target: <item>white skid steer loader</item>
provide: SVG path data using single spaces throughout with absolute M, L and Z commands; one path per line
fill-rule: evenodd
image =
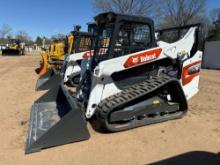
M 199 77 L 202 57 L 202 52 L 198 50 L 198 27 L 191 27 L 185 35 L 179 40 L 173 43 L 168 43 L 160 41 L 156 42 L 153 22 L 150 18 L 117 14 L 112 12 L 107 12 L 94 17 L 98 27 L 98 34 L 96 38 L 94 53 L 89 53 L 91 56 L 85 66 L 80 69 L 77 59 L 82 59 L 83 53 L 68 58 L 72 62 L 72 74 L 81 71 L 80 81 L 75 92 L 70 90 L 68 86 L 62 81 L 58 90 L 50 90 L 35 102 L 32 108 L 26 147 L 26 153 L 30 153 L 54 146 L 89 139 L 89 133 L 86 124 L 89 120 L 97 128 L 101 128 L 110 132 L 115 132 L 127 130 L 146 125 L 165 121 L 180 118 L 188 111 L 187 100 L 193 96 L 198 92 Z M 67 72 L 71 72 L 71 69 L 67 69 L 65 75 L 72 75 Z

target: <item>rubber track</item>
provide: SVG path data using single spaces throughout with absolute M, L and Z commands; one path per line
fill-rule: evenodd
M 156 90 L 173 81 L 179 82 L 177 79 L 169 77 L 164 75 L 165 76 L 156 76 L 149 80 L 147 80 L 137 84 L 135 84 L 119 93 L 118 93 L 107 98 L 101 101 L 96 110 L 97 119 L 99 119 L 100 124 L 101 128 L 102 126 L 109 131 L 114 132 L 123 130 L 125 129 L 120 128 L 117 130 L 109 130 L 109 128 L 106 128 L 106 121 L 110 112 L 117 108 L 117 107 L 125 105 L 131 101 L 135 100 L 148 94 Z

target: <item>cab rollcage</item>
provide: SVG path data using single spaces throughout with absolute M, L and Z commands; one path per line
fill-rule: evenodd
M 105 60 L 115 58 L 115 49 L 117 49 L 116 42 L 120 29 L 121 25 L 126 22 L 127 23 L 131 22 L 132 24 L 136 23 L 141 25 L 148 25 L 149 29 L 150 38 L 150 42 L 148 46 L 147 44 L 147 48 L 151 48 L 156 46 L 156 42 L 154 34 L 155 33 L 154 24 L 153 20 L 147 17 L 135 16 L 128 15 L 111 12 L 106 12 L 108 13 L 103 13 L 98 15 L 94 18 L 96 22 L 97 26 L 105 28 L 103 27 L 106 25 L 114 24 L 114 25 L 111 38 L 109 45 L 110 45 L 108 49 L 107 57 L 101 57 Z M 98 50 L 97 51 L 98 48 L 96 46 L 95 51 L 93 58 L 97 58 Z M 146 49 L 146 46 L 143 46 L 142 50 Z M 101 28 L 100 28 L 98 34 L 103 29 Z M 133 46 L 129 46 L 129 49 L 133 48 Z M 133 53 L 130 49 L 129 51 L 129 53 Z M 120 46 L 120 48 L 123 48 L 123 46 Z M 99 45 L 97 43 L 95 45 Z M 97 39 L 96 38 L 96 43 L 97 41 Z
M 179 26 L 173 27 L 164 28 L 156 30 L 155 29 L 155 34 L 159 34 L 159 36 L 163 35 L 163 34 L 168 32 L 177 31 L 177 40 L 181 39 L 181 32 L 184 30 L 191 29 L 189 28 L 196 27 L 195 36 L 195 42 L 193 46 L 192 51 L 193 52 L 195 53 L 197 50 L 203 50 L 204 44 L 204 42 L 199 38 L 201 31 L 202 27 L 203 29 L 203 24 L 201 23 L 194 23 L 196 24 L 191 24 L 183 26 Z

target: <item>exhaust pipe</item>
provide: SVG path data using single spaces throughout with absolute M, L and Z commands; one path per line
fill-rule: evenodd
M 50 90 L 44 95 L 37 100 L 32 107 L 29 124 L 29 128 L 26 143 L 25 154 L 33 153 L 34 152 L 41 151 L 42 149 L 69 143 L 76 142 L 89 139 L 90 136 L 87 128 L 87 124 L 83 113 L 79 105 L 77 99 L 70 95 L 70 94 L 65 86 L 62 83 L 59 88 L 54 89 Z

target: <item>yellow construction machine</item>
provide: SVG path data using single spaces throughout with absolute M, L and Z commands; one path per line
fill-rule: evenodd
M 9 41 L 6 46 L 6 48 L 2 50 L 2 55 L 24 55 L 25 47 L 25 43 L 23 43 L 18 39 L 9 39 Z
M 43 90 L 47 89 L 53 85 L 55 85 L 56 86 L 54 82 L 59 82 L 60 78 L 59 72 L 60 73 L 61 72 L 65 59 L 68 55 L 87 51 L 92 49 L 92 45 L 94 45 L 93 39 L 96 31 L 95 29 L 97 25 L 93 23 L 89 23 L 88 26 L 88 32 L 81 32 L 80 29 L 81 27 L 78 25 L 75 26 L 73 31 L 66 37 L 65 41 L 61 43 L 61 42 L 53 44 L 51 44 L 50 49 L 48 52 L 43 51 L 41 54 L 42 58 L 41 62 L 40 63 L 40 68 L 36 69 L 36 71 L 39 75 L 40 77 L 37 82 L 36 86 L 36 90 Z
M 74 42 L 74 34 L 75 36 L 77 32 L 79 32 L 81 27 L 78 25 L 77 24 L 74 28 L 74 32 L 73 30 L 67 37 L 66 35 L 66 39 L 56 40 L 51 44 L 49 50 L 47 51 L 43 50 L 41 53 L 42 60 L 40 62 L 40 68 L 38 68 L 37 67 L 36 72 L 40 77 L 42 76 L 51 69 L 53 68 L 57 70 L 60 70 L 63 63 L 65 54 L 70 54 L 75 53 Z
M 60 63 L 60 61 L 64 61 L 65 47 L 65 43 L 64 45 L 63 41 L 54 41 L 50 46 L 48 51 L 42 50 L 41 53 L 42 60 L 40 62 L 40 68 L 38 68 L 36 69 L 36 73 L 40 76 L 44 75 L 49 69 L 49 68 L 53 67 L 59 69 L 59 65 L 56 63 Z

